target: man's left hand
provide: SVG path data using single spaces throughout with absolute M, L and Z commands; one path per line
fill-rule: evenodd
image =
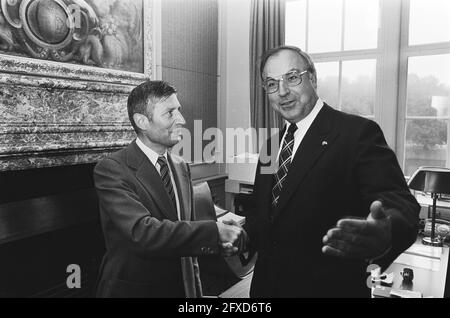
M 336 227 L 329 230 L 323 238 L 324 245 L 322 249 L 323 254 L 347 258 L 367 260 L 376 258 L 384 254 L 391 245 L 391 218 L 385 212 L 386 209 L 380 201 L 375 201 L 371 204 L 369 216 L 364 220 L 362 219 L 347 218 L 339 220 Z

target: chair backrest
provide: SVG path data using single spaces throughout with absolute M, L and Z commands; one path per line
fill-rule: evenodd
M 193 186 L 194 204 L 194 214 L 196 220 L 212 220 L 216 221 L 217 219 L 214 204 L 209 186 L 207 182 L 203 182 Z
M 193 186 L 194 198 L 194 211 L 196 220 L 212 220 L 217 221 L 216 213 L 209 186 L 208 186 L 207 182 L 203 182 Z M 222 257 L 226 262 L 229 268 L 234 274 L 236 277 L 243 278 L 253 271 L 254 264 L 256 260 L 256 257 L 252 257 L 248 261 L 243 261 L 243 257 L 238 256 Z

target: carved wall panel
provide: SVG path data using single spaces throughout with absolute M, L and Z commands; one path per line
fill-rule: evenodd
M 132 88 L 151 76 L 152 55 L 151 22 L 152 1 L 143 0 L 0 0 L 0 171 L 15 170 L 93 162 L 105 155 L 129 143 L 135 136 L 128 119 L 126 107 L 127 97 Z M 81 8 L 78 17 L 76 8 Z
M 143 4 L 141 0 L 22 0 L 0 0 L 0 53 L 71 63 L 96 66 L 143 73 Z

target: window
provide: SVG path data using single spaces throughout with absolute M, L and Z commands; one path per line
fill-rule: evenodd
M 346 0 L 345 3 L 344 48 L 346 50 L 365 49 L 376 48 L 377 46 L 378 24 L 379 0 Z
M 378 14 L 379 0 L 292 0 L 286 2 L 286 34 L 285 43 L 289 45 L 296 45 L 310 54 L 316 65 L 318 76 L 318 92 L 322 99 L 332 107 L 371 118 L 375 118 L 375 108 L 376 74 L 378 54 Z
M 401 61 L 405 66 L 405 71 L 400 77 L 401 84 L 399 107 L 399 144 L 405 175 L 411 175 L 419 166 L 450 166 L 448 147 L 448 140 L 450 119 L 449 115 L 450 97 L 450 0 L 411 0 L 405 1 L 404 12 L 405 21 L 402 31 L 403 39 L 401 49 Z
M 316 53 L 338 51 L 341 49 L 342 35 L 341 36 L 342 28 L 342 0 L 315 0 L 313 1 L 307 1 L 308 24 L 306 27 L 308 33 L 307 36 L 307 50 L 311 53 Z
M 376 59 L 358 60 L 342 61 L 342 68 L 341 91 L 341 109 L 346 112 L 353 113 L 363 116 L 373 117 L 374 115 L 375 84 L 376 70 Z
M 339 86 L 340 62 L 319 62 L 315 63 L 316 71 L 318 75 L 318 83 L 317 87 L 319 96 L 329 103 L 331 105 L 339 105 Z
M 286 44 L 298 46 L 310 54 L 315 63 L 318 75 L 318 94 L 331 106 L 341 110 L 374 119 L 382 128 L 389 144 L 396 152 L 405 174 L 410 175 L 421 165 L 450 166 L 450 152 L 448 146 L 450 133 L 450 0 L 286 0 Z
M 410 175 L 420 166 L 426 165 L 441 166 L 445 166 L 447 161 L 447 142 L 449 115 L 448 109 L 450 105 L 450 54 L 439 55 L 412 57 L 408 59 L 408 68 L 407 91 L 406 110 L 407 114 L 406 118 L 405 159 L 405 174 Z
M 450 41 L 450 2 L 447 0 L 410 0 L 409 7 L 409 45 L 414 45 L 445 42 Z

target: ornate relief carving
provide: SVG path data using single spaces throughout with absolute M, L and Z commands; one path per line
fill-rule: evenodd
M 126 107 L 127 97 L 132 88 L 151 76 L 152 55 L 151 28 L 151 1 L 121 0 L 0 0 L 0 51 L 7 54 L 0 54 L 0 170 L 15 170 L 93 162 L 101 157 L 126 145 L 136 136 L 129 122 Z M 96 60 L 92 54 L 88 60 L 80 58 L 80 49 L 102 24 L 105 29 L 108 21 L 108 27 L 114 27 L 111 23 L 116 23 L 116 33 L 99 37 L 104 54 L 101 60 Z M 82 22 L 81 29 L 69 24 L 67 28 L 58 27 L 59 19 L 69 13 L 68 6 L 75 3 L 82 6 Z M 128 55 L 118 51 L 122 35 L 117 34 L 125 32 L 141 33 L 141 46 L 128 47 Z M 124 14 L 134 15 L 125 21 L 112 19 Z M 68 57 L 68 52 L 74 48 L 78 49 L 70 59 L 61 60 L 61 56 Z M 124 10 L 132 1 L 134 10 Z M 33 55 L 27 46 L 38 52 L 40 56 Z M 139 64 L 140 72 L 130 72 Z M 94 14 L 98 17 L 96 23 L 92 22 Z M 140 12 L 135 11 L 136 5 L 140 4 Z M 137 41 L 131 38 L 126 41 Z
M 0 48 L 3 53 L 61 62 L 67 62 L 142 73 L 144 72 L 143 49 L 143 4 L 142 0 L 44 0 L 0 0 L 0 22 L 2 26 L 1 39 L 3 44 Z

